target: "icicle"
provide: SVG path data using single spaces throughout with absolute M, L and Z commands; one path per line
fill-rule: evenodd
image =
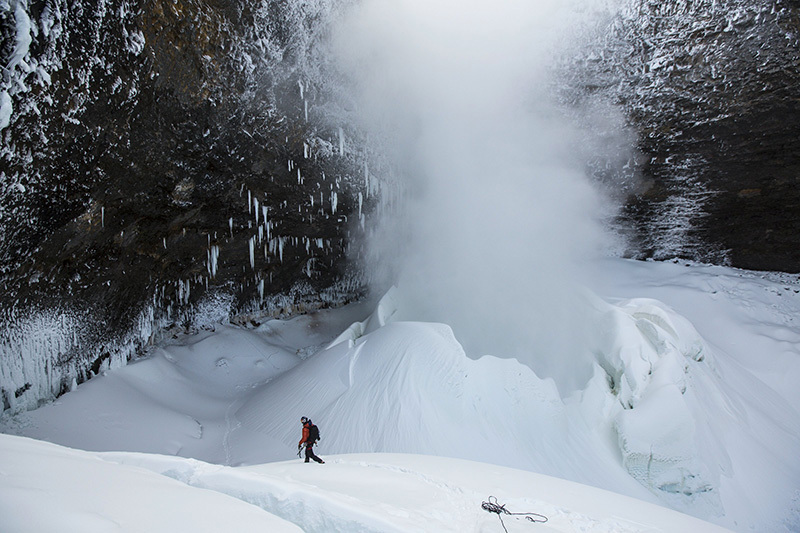
M 361 192 L 359 192 L 358 195 L 358 212 L 359 218 L 361 217 L 362 213 L 362 211 L 363 197 Z
M 263 300 L 264 294 L 264 280 L 260 279 L 258 283 L 258 291 L 260 299 Z
M 249 240 L 249 255 L 250 259 L 251 269 L 255 269 L 254 247 L 255 242 L 255 237 L 251 237 Z
M 337 192 L 333 191 L 331 193 L 331 204 L 332 214 L 335 214 L 337 210 L 338 202 L 338 196 Z
M 233 238 L 233 219 L 232 217 L 228 219 L 230 220 L 229 221 L 230 237 Z
M 297 80 L 299 81 L 297 82 L 300 90 L 300 98 L 303 99 L 304 99 L 304 88 L 303 84 L 301 80 Z
M 218 269 L 219 246 L 215 245 L 207 251 L 208 257 L 208 270 L 212 277 L 215 277 Z
M 178 297 L 179 303 L 184 304 L 188 303 L 190 296 L 190 280 L 178 280 Z
M 304 116 L 306 123 L 308 120 L 308 102 L 306 101 L 304 101 Z
M 252 203 L 251 192 L 252 191 L 248 190 L 248 212 L 249 214 L 252 213 Z
M 344 155 L 345 144 L 344 133 L 343 128 L 339 127 L 339 151 L 340 155 Z
M 304 158 L 308 159 L 308 146 L 304 141 L 303 145 L 304 153 Z
M 302 184 L 302 178 L 301 173 L 299 167 L 297 170 L 297 174 L 298 184 Z
M 254 209 L 255 213 L 255 221 L 257 225 L 259 222 L 259 202 L 257 198 L 253 198 Z
M 104 228 L 104 207 L 101 206 L 101 227 Z
M 162 238 L 162 241 L 164 249 L 167 249 L 166 239 L 164 238 Z

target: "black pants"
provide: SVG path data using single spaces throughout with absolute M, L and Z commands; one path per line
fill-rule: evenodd
M 313 449 L 313 445 L 306 445 L 305 456 L 305 462 L 308 463 L 310 459 L 312 459 L 317 462 L 320 463 L 324 463 L 324 462 L 321 458 L 314 454 Z

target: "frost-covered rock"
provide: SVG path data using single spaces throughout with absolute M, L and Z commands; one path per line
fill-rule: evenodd
M 784 222 L 787 213 L 797 214 L 800 167 L 800 112 L 795 100 L 800 79 L 800 9 L 795 1 L 783 0 L 678 0 L 660 1 L 621 0 L 595 3 L 598 14 L 585 29 L 583 45 L 564 52 L 560 90 L 567 106 L 581 113 L 603 101 L 623 110 L 636 136 L 636 152 L 622 150 L 622 157 L 596 156 L 589 165 L 596 177 L 609 183 L 613 193 L 629 197 L 621 218 L 632 243 L 628 253 L 638 257 L 670 258 L 678 256 L 718 263 L 726 261 L 738 267 L 798 272 L 800 265 L 797 228 Z M 616 141 L 610 130 L 605 136 L 610 146 Z M 601 131 L 609 129 L 601 123 L 596 126 Z
M 10 96 L 7 90 L 3 90 L 0 94 L 0 132 L 9 125 L 12 113 L 13 113 L 13 104 Z
M 235 2 L 222 4 L 205 1 L 132 3 L 126 0 L 28 1 L 0 1 L 0 67 L 0 322 L 0 364 L 5 371 L 1 384 L 7 407 L 33 406 L 97 372 L 91 368 L 111 359 L 125 361 L 149 342 L 151 333 L 165 327 L 187 330 L 239 316 L 291 314 L 351 300 L 361 295 L 363 283 L 348 254 L 358 254 L 360 230 L 348 225 L 348 217 L 357 205 L 368 218 L 374 200 L 359 201 L 362 182 L 353 169 L 362 167 L 361 152 L 345 121 L 327 122 L 320 111 L 327 99 L 322 72 L 327 66 L 311 57 L 335 6 L 330 2 Z M 47 322 L 51 315 L 80 316 L 79 326 L 57 323 L 59 346 L 29 349 L 38 337 L 18 334 L 29 327 L 21 318 Z M 347 152 L 332 149 L 342 127 L 354 141 Z M 139 316 L 149 317 L 147 327 L 140 324 Z

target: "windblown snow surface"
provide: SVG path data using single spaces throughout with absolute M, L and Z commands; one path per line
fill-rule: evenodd
M 597 267 L 593 290 L 585 293 L 586 304 L 595 309 L 596 322 L 571 324 L 577 330 L 591 330 L 595 374 L 579 390 L 566 394 L 515 359 L 468 358 L 447 324 L 394 321 L 399 314 L 394 290 L 375 305 L 360 304 L 245 329 L 227 325 L 160 344 L 148 357 L 84 383 L 55 402 L 30 412 L 3 414 L 0 439 L 0 518 L 2 531 L 486 531 L 705 531 L 800 531 L 800 387 L 800 283 L 797 276 L 758 273 L 694 264 L 608 260 Z M 321 427 L 322 439 L 316 450 L 327 464 L 303 464 L 295 454 L 300 434 L 299 416 L 309 416 Z M 480 507 L 492 495 L 511 512 L 535 512 L 549 517 L 548 523 L 531 523 L 520 516 L 491 514 Z

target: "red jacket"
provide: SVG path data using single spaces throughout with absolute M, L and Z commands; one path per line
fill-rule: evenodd
M 308 441 L 309 437 L 309 429 L 310 425 L 307 423 L 303 425 L 302 434 L 302 438 L 299 442 L 298 446 L 302 446 L 302 444 Z M 308 442 L 310 443 L 308 444 L 314 444 L 312 443 Z

